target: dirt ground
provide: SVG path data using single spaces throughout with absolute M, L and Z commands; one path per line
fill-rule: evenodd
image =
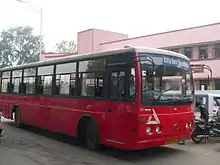
M 161 147 L 139 151 L 128 152 L 106 147 L 102 147 L 99 152 L 93 152 L 82 146 L 77 145 L 75 140 L 72 138 L 31 127 L 27 127 L 22 129 L 14 127 L 13 122 L 5 120 L 4 122 L 5 128 L 4 135 L 0 145 L 0 165 L 71 165 L 113 165 L 121 164 L 119 165 L 129 164 L 144 165 L 148 164 L 153 165 L 184 165 L 188 164 L 199 165 L 216 165 L 216 162 L 220 162 L 220 143 L 219 139 L 215 139 L 210 142 L 197 145 L 189 141 L 184 145 L 173 144 L 168 146 Z

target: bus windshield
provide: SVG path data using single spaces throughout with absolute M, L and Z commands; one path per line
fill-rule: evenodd
M 181 58 L 166 55 L 150 54 L 140 54 L 140 58 L 142 85 L 142 103 L 145 104 L 153 103 L 156 104 L 171 104 L 175 103 L 182 104 L 188 104 L 192 102 L 193 86 L 192 76 L 189 62 Z

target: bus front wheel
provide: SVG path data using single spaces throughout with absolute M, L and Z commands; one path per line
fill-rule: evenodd
M 99 148 L 100 144 L 99 139 L 99 128 L 95 120 L 93 119 L 89 119 L 88 123 L 87 121 L 86 130 L 86 139 L 85 137 L 86 143 L 89 149 L 95 150 Z

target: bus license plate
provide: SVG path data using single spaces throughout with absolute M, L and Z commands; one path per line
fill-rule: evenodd
M 165 144 L 169 144 L 179 142 L 181 140 L 178 138 L 173 138 L 168 140 L 167 141 L 166 139 Z

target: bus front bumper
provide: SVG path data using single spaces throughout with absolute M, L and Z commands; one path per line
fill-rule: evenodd
M 120 148 L 126 150 L 140 150 L 149 148 L 162 146 L 164 145 L 168 145 L 173 143 L 177 143 L 181 141 L 186 140 L 191 138 L 191 134 L 181 134 L 183 135 L 171 136 L 163 137 L 148 139 L 135 142 L 137 143 L 132 143 L 128 144 L 126 143 L 122 145 L 120 145 Z

